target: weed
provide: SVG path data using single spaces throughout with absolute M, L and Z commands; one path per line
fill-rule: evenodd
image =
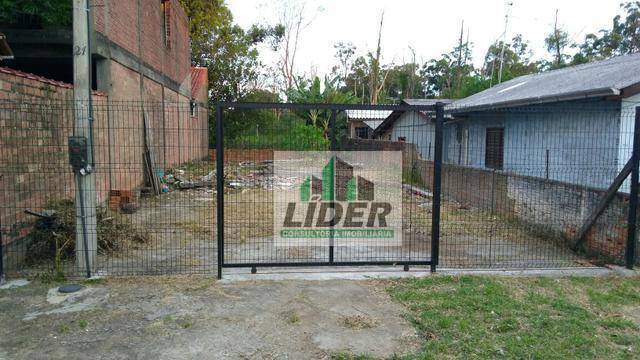
M 63 277 L 62 266 L 64 261 L 74 259 L 75 254 L 76 226 L 76 218 L 74 202 L 68 199 L 50 200 L 44 208 L 55 211 L 55 218 L 39 220 L 34 231 L 29 234 L 29 239 L 27 263 L 36 264 L 53 258 L 55 267 L 55 278 Z M 144 243 L 149 241 L 149 234 L 134 227 L 126 216 L 100 206 L 97 210 L 97 229 L 98 251 L 102 253 L 112 253 L 122 250 L 130 243 Z
M 186 322 L 182 322 L 181 326 L 183 329 L 187 329 L 192 327 L 193 325 L 194 324 L 189 321 L 184 321 Z
M 106 281 L 106 279 L 101 277 L 97 277 L 95 278 L 86 279 L 82 282 L 85 284 L 89 285 L 104 284 Z
M 65 334 L 69 332 L 70 331 L 70 327 L 66 324 L 64 324 L 59 327 L 58 332 L 61 334 Z
M 629 349 L 640 349 L 640 326 L 620 315 L 628 307 L 640 308 L 640 278 L 597 278 L 579 279 L 569 278 L 555 279 L 521 278 L 516 279 L 469 276 L 455 277 L 444 276 L 395 281 L 387 290 L 398 301 L 407 306 L 409 319 L 423 339 L 423 346 L 419 354 L 414 354 L 409 358 L 493 358 L 497 357 L 514 358 L 630 358 Z M 354 357 L 335 357 L 348 360 Z

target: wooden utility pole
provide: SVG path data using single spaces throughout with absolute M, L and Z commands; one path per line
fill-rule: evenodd
M 86 142 L 86 161 L 84 166 L 74 166 L 76 186 L 75 196 L 76 214 L 76 256 L 78 268 L 89 277 L 94 266 L 97 252 L 96 190 L 92 145 L 91 93 L 90 73 L 91 69 L 91 54 L 89 46 L 89 15 L 90 9 L 88 0 L 73 0 L 73 46 L 74 114 L 75 118 L 74 137 L 81 139 Z

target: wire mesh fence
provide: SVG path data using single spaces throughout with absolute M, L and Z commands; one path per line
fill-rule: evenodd
M 408 151 L 404 143 L 353 138 L 356 133 L 364 134 L 373 129 L 364 127 L 366 121 L 380 122 L 395 111 L 421 110 L 434 114 L 434 106 L 412 107 L 382 106 L 278 104 L 229 104 L 221 107 L 219 129 L 224 138 L 216 156 L 224 155 L 224 183 L 218 187 L 218 203 L 222 202 L 223 236 L 217 244 L 222 248 L 219 266 L 226 267 L 362 265 L 368 264 L 433 265 L 432 214 L 419 206 L 432 206 L 432 194 L 422 190 L 413 191 L 409 182 L 414 170 L 402 166 L 411 163 L 415 154 Z M 373 233 L 379 229 L 389 230 L 384 237 Z M 323 211 L 325 205 L 333 211 Z
M 442 238 L 444 265 L 467 267 L 543 267 L 576 266 L 607 262 L 624 263 L 627 240 L 630 183 L 629 178 L 612 192 L 610 202 L 602 202 L 614 181 L 631 157 L 635 115 L 635 108 L 608 101 L 596 102 L 575 101 L 564 103 L 511 108 L 474 110 L 449 106 L 448 111 L 450 117 L 445 124 L 445 148 L 443 178 L 443 197 L 453 202 L 458 210 L 450 213 L 443 211 L 443 224 L 455 229 Z M 474 249 L 465 251 L 464 256 L 460 256 L 460 249 Z
M 626 263 L 630 178 L 636 104 L 574 102 L 504 109 L 467 109 L 446 105 L 438 132 L 435 106 L 363 106 L 355 105 L 227 104 L 220 107 L 221 132 L 217 132 L 214 112 L 199 104 L 94 101 L 92 108 L 93 196 L 96 200 L 96 248 L 91 248 L 92 274 L 116 275 L 216 273 L 218 266 L 315 265 L 391 264 L 475 268 L 541 268 Z M 76 184 L 67 141 L 75 132 L 74 114 L 80 104 L 69 102 L 1 102 L 0 107 L 0 196 L 0 221 L 3 267 L 8 275 L 18 274 L 84 276 L 77 229 Z M 301 228 L 310 225 L 312 237 L 291 237 L 282 226 L 286 221 Z M 380 228 L 380 214 L 394 236 L 368 231 Z M 370 223 L 371 203 L 388 203 L 397 213 L 378 206 Z M 323 202 L 340 203 L 326 209 L 322 220 L 319 215 Z M 290 202 L 307 212 L 287 214 Z M 434 187 L 440 163 L 441 191 Z M 222 134 L 222 153 L 215 152 Z M 318 203 L 311 213 L 309 203 Z
M 121 102 L 95 100 L 92 105 L 93 174 L 94 187 L 85 196 L 95 199 L 97 228 L 88 230 L 97 240 L 97 247 L 89 246 L 94 274 L 119 275 L 187 273 L 208 273 L 214 266 L 213 214 L 212 165 L 208 158 L 208 109 L 198 104 Z M 74 134 L 74 112 L 80 107 L 87 109 L 89 105 L 70 102 L 2 102 L 0 106 L 2 196 L 0 208 L 5 271 L 9 274 L 20 273 L 62 276 L 84 275 L 80 239 L 76 239 L 76 184 L 68 150 L 68 138 Z

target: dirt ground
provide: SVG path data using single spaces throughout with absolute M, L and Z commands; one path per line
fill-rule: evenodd
M 69 297 L 60 296 L 53 284 L 34 283 L 19 288 L 0 290 L 0 359 L 42 359 L 46 358 L 145 359 L 325 359 L 338 354 L 367 354 L 377 358 L 391 356 L 415 350 L 418 343 L 414 329 L 403 317 L 404 308 L 392 301 L 383 288 L 383 283 L 374 281 L 303 281 L 216 283 L 210 279 L 193 277 L 170 277 L 124 278 L 89 284 L 80 292 Z
M 149 243 L 126 249 L 118 254 L 100 257 L 98 269 L 103 275 L 175 274 L 186 273 L 215 274 L 217 261 L 215 192 L 211 189 L 189 189 L 142 200 L 141 210 L 130 216 L 135 226 L 147 229 L 150 239 Z M 455 203 L 444 201 L 442 209 L 440 264 L 445 267 L 480 268 L 534 268 L 578 266 L 589 264 L 566 247 L 534 233 L 521 224 L 509 221 L 480 210 L 463 207 Z M 273 246 L 272 192 L 264 189 L 252 188 L 234 191 L 225 195 L 225 262 L 250 262 L 327 261 L 329 249 L 321 247 L 300 247 L 282 248 Z M 406 194 L 403 204 L 404 232 L 403 247 L 342 247 L 335 250 L 335 261 L 400 260 L 430 259 L 431 253 L 431 199 Z
M 134 226 L 148 234 L 148 243 L 132 244 L 115 253 L 98 255 L 97 275 L 138 275 L 215 274 L 217 270 L 216 211 L 216 191 L 210 186 L 184 189 L 174 186 L 169 193 L 141 198 L 139 210 L 133 214 L 125 215 Z M 443 199 L 441 216 L 440 266 L 452 268 L 552 268 L 591 265 L 566 247 L 552 239 L 546 238 L 524 224 L 494 215 L 485 210 L 471 208 Z M 323 262 L 328 260 L 328 247 L 273 247 L 273 195 L 275 191 L 295 191 L 300 182 L 295 179 L 278 178 L 263 164 L 236 165 L 224 171 L 227 175 L 225 194 L 225 259 L 227 263 L 266 262 Z M 335 249 L 334 256 L 335 261 L 389 261 L 426 260 L 431 258 L 431 199 L 429 194 L 419 194 L 405 189 L 403 197 L 403 245 L 398 247 L 340 247 Z M 197 179 L 212 174 L 213 164 L 204 163 L 188 166 L 183 177 Z M 71 262 L 69 274 L 73 273 L 75 265 Z

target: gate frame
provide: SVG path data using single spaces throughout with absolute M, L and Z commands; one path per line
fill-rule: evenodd
M 441 179 L 444 117 L 444 102 L 438 102 L 434 105 L 375 105 L 353 104 L 324 104 L 294 103 L 218 102 L 216 106 L 216 152 L 217 232 L 217 278 L 222 280 L 222 268 L 252 268 L 252 274 L 256 272 L 257 267 L 305 267 L 332 266 L 403 265 L 406 271 L 409 265 L 430 265 L 430 272 L 435 272 L 438 264 L 439 254 L 441 185 Z M 249 263 L 225 263 L 224 258 L 224 140 L 223 113 L 224 109 L 251 109 L 255 110 L 264 109 L 297 110 L 332 110 L 330 130 L 331 151 L 335 151 L 336 146 L 335 129 L 335 118 L 338 111 L 353 110 L 429 111 L 435 112 L 434 171 L 432 187 L 432 193 L 431 256 L 429 260 L 417 261 L 347 261 L 335 262 L 332 255 L 334 246 L 330 246 L 330 256 L 328 261 L 316 262 L 271 262 Z

